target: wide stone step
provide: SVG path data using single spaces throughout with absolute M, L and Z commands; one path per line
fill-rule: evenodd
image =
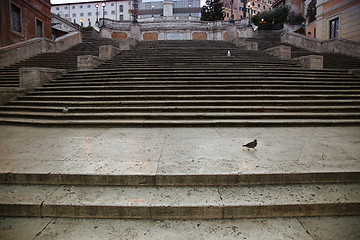
M 9 104 L 16 105 L 24 105 L 47 106 L 66 106 L 70 107 L 75 106 L 86 106 L 91 107 L 95 106 L 102 107 L 119 107 L 119 105 L 124 106 L 315 106 L 345 106 L 351 105 L 356 106 L 360 105 L 360 100 L 356 99 L 340 99 L 334 100 L 318 99 L 316 100 L 250 100 L 220 100 L 216 101 L 210 100 L 151 100 L 143 101 L 139 100 L 129 101 L 109 101 L 111 100 L 103 101 L 69 101 L 59 100 L 55 101 L 51 100 L 44 101 L 28 100 L 22 100 L 10 101 Z
M 337 106 L 263 106 L 182 106 L 153 106 L 139 107 L 135 106 L 131 107 L 126 106 L 110 107 L 102 106 L 104 107 L 81 107 L 75 106 L 70 109 L 71 113 L 87 113 L 94 112 L 99 113 L 142 112 L 213 112 L 345 112 L 360 112 L 360 106 L 349 105 Z M 54 112 L 58 113 L 63 111 L 63 107 L 55 106 L 47 106 L 5 105 L 0 107 L 0 111 L 17 111 L 40 112 Z
M 216 120 L 223 120 L 227 119 L 232 120 L 244 119 L 248 120 L 253 119 L 279 119 L 283 120 L 288 119 L 306 120 L 311 119 L 318 119 L 316 120 L 324 119 L 328 120 L 333 119 L 349 119 L 360 120 L 360 112 L 346 113 L 339 112 L 333 113 L 328 112 L 326 113 L 320 113 L 304 112 L 300 113 L 278 112 L 273 112 L 269 113 L 265 112 L 243 112 L 239 113 L 223 112 L 201 112 L 201 110 L 197 112 L 169 112 L 161 113 L 163 112 L 153 113 L 149 112 L 115 113 L 98 113 L 94 112 L 84 113 L 72 113 L 62 114 L 61 112 L 55 113 L 33 112 L 17 112 L 9 111 L 11 112 L 0 111 L 0 117 L 11 118 L 27 118 L 44 119 L 55 120 L 53 119 L 62 120 L 76 120 L 80 119 L 89 120 L 117 120 L 126 119 L 133 120 L 131 119 L 156 120 L 201 120 L 205 119 Z
M 57 217 L 88 218 L 154 219 L 222 219 L 268 217 L 284 217 L 346 215 L 360 215 L 360 183 L 346 184 L 338 184 L 303 184 L 281 185 L 210 187 L 148 187 L 90 186 L 16 185 L 4 184 L 0 186 L 1 195 L 0 204 L 0 216 L 6 216 Z
M 87 96 L 113 96 L 119 95 L 123 96 L 130 95 L 178 95 L 176 96 L 185 95 L 231 95 L 236 95 L 240 96 L 253 94 L 254 95 L 285 95 L 283 94 L 290 95 L 292 94 L 297 95 L 321 95 L 338 95 L 342 97 L 345 95 L 351 95 L 353 98 L 360 94 L 360 90 L 336 89 L 303 89 L 299 88 L 277 89 L 231 89 L 220 89 L 216 88 L 210 89 L 188 89 L 184 88 L 148 89 L 145 87 L 141 89 L 134 87 L 133 89 L 115 90 L 104 90 L 98 89 L 94 92 L 93 90 L 65 90 L 49 91 L 45 90 L 32 92 L 28 92 L 28 96 L 38 96 L 49 95 L 53 96 L 64 95 L 71 96 L 75 95 L 80 96 L 86 95 Z
M 195 95 L 180 95 L 176 94 L 164 94 L 160 95 L 156 94 L 153 95 L 149 94 L 130 94 L 102 95 L 98 96 L 90 95 L 76 95 L 72 96 L 68 95 L 37 95 L 33 96 L 31 95 L 23 96 L 18 98 L 19 100 L 42 101 L 82 101 L 86 102 L 91 101 L 119 101 L 118 104 L 121 104 L 121 101 L 140 101 L 163 100 L 186 100 L 190 101 L 195 100 L 210 100 L 214 101 L 223 100 L 296 100 L 300 101 L 305 100 L 338 100 L 351 99 L 355 100 L 359 99 L 360 95 L 356 94 L 340 94 L 340 95 L 336 93 L 332 94 L 300 94 L 296 93 L 292 94 L 259 94 L 249 95 L 245 94 L 241 95 L 236 94 L 226 94 L 220 95 L 215 93 L 210 95 L 201 94 Z
M 53 84 L 49 85 L 45 87 L 40 87 L 36 88 L 36 92 L 32 92 L 29 94 L 34 94 L 40 92 L 44 93 L 69 91 L 72 92 L 83 92 L 92 90 L 101 91 L 113 91 L 136 90 L 166 90 L 203 90 L 201 91 L 210 90 L 240 90 L 244 91 L 248 90 L 252 90 L 257 89 L 254 91 L 267 90 L 292 90 L 296 89 L 302 91 L 317 90 L 321 92 L 331 90 L 331 91 L 336 90 L 343 91 L 348 90 L 351 92 L 356 91 L 358 88 L 360 91 L 360 84 L 356 85 L 351 85 L 347 86 L 341 85 L 319 85 L 308 85 L 304 84 L 302 85 L 272 84 L 263 84 L 236 84 L 229 82 L 229 84 L 223 85 L 208 84 L 198 85 L 197 82 L 193 82 L 193 84 L 184 83 L 178 84 L 169 81 L 162 84 L 152 82 L 152 84 L 143 84 L 139 83 L 135 84 L 120 84 L 98 85 L 61 85 L 53 86 Z
M 252 119 L 248 120 L 240 119 L 218 119 L 204 120 L 200 119 L 196 120 L 152 120 L 140 119 L 112 120 L 113 119 L 97 120 L 90 119 L 82 120 L 55 120 L 31 118 L 4 118 L 0 117 L 0 124 L 30 125 L 37 126 L 49 126 L 58 127 L 62 126 L 73 127 L 297 127 L 330 126 L 360 126 L 360 119 L 284 119 Z

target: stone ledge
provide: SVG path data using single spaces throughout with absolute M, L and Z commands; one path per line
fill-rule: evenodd
M 101 61 L 99 57 L 91 55 L 82 55 L 77 57 L 77 69 L 82 71 L 87 70 L 91 70 L 95 68 L 96 66 L 100 65 Z
M 234 45 L 235 45 L 240 49 L 246 50 L 257 51 L 258 51 L 258 43 L 254 42 L 246 42 L 244 38 L 236 38 L 231 41 Z
M 21 68 L 19 69 L 19 73 L 20 87 L 25 89 L 28 90 L 32 90 L 40 86 L 45 83 L 46 83 L 63 75 L 68 71 L 64 69 L 58 69 L 39 67 L 28 67 L 26 68 Z
M 103 45 L 99 47 L 99 59 L 103 60 L 107 60 L 112 58 L 113 57 L 118 53 L 119 53 L 119 48 L 117 48 L 111 45 Z
M 24 88 L 10 87 L 12 88 L 8 87 L 10 88 L 0 88 L 0 105 L 1 105 L 7 102 L 20 96 L 25 93 L 25 89 Z
M 309 56 L 304 56 L 296 58 L 293 58 L 292 61 L 293 61 L 305 68 L 312 69 L 316 70 L 323 69 L 323 56 L 317 55 L 307 55 Z
M 291 59 L 291 47 L 289 46 L 282 45 L 274 47 L 266 49 L 265 48 L 265 52 L 270 55 L 277 57 L 283 60 L 287 60 Z

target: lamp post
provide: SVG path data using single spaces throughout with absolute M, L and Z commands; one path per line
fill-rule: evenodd
M 138 23 L 137 18 L 138 3 L 138 0 L 133 0 L 133 4 L 134 10 L 133 19 L 134 17 L 133 23 Z
M 91 21 L 89 17 L 88 20 L 88 27 L 91 27 Z
M 105 15 L 105 11 L 106 3 L 105 2 L 102 3 L 103 9 L 103 22 L 102 27 L 105 27 L 105 16 L 104 13 Z
M 252 12 L 251 8 L 252 8 L 250 0 L 247 4 L 247 6 L 249 10 L 250 14 L 249 15 L 249 19 L 248 26 L 250 27 L 251 26 Z
M 98 22 L 99 18 L 98 20 L 99 11 L 98 13 L 99 4 L 97 2 L 96 5 L 96 18 L 97 16 L 96 21 L 96 26 L 100 25 L 99 24 L 99 20 Z
M 152 17 L 154 17 L 154 5 L 151 6 L 152 10 Z
M 84 19 L 80 18 L 81 27 L 83 27 L 83 20 Z
M 191 16 L 191 9 L 192 5 L 190 1 L 189 6 L 189 16 Z
M 233 23 L 234 23 L 234 17 L 233 10 L 233 6 L 234 0 L 231 0 L 231 12 L 230 21 L 228 22 Z

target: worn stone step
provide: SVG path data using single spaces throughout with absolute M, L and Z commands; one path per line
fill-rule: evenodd
M 60 217 L 83 218 L 154 219 L 222 219 L 268 217 L 284 217 L 346 215 L 360 215 L 360 187 L 359 183 L 349 184 L 338 184 L 303 184 L 279 185 L 212 187 L 131 187 L 93 186 L 15 185 L 4 184 L 0 186 L 1 195 L 0 204 L 0 216 Z
M 257 88 L 249 89 L 202 89 L 188 89 L 184 88 L 162 89 L 148 89 L 145 87 L 141 89 L 134 87 L 135 88 L 120 90 L 121 89 L 113 90 L 106 89 L 108 90 L 97 89 L 96 91 L 83 89 L 79 90 L 64 90 L 50 91 L 44 90 L 40 91 L 28 92 L 26 96 L 41 96 L 45 95 L 52 96 L 64 95 L 71 96 L 75 95 L 80 96 L 90 96 L 90 95 L 94 96 L 131 95 L 202 95 L 214 95 L 215 97 L 221 95 L 240 95 L 238 96 L 254 94 L 255 95 L 292 95 L 290 94 L 299 95 L 299 94 L 306 95 L 338 95 L 342 97 L 344 95 L 352 95 L 353 97 L 360 94 L 360 90 L 352 89 L 353 90 L 345 89 L 303 89 L 299 88 L 283 89 L 255 89 Z
M 94 112 L 101 113 L 124 112 L 201 112 L 271 112 L 360 112 L 360 106 L 347 105 L 339 106 L 182 106 L 147 106 L 141 107 L 137 106 L 129 107 L 131 106 L 105 107 L 107 106 L 99 107 L 94 106 L 92 107 L 87 107 L 75 106 L 70 108 L 71 113 L 85 113 Z M 43 112 L 62 112 L 63 107 L 49 106 L 38 106 L 16 105 L 4 105 L 0 107 L 0 111 L 20 111 Z
M 201 120 L 205 119 L 218 120 L 223 120 L 227 119 L 232 120 L 244 119 L 248 120 L 253 119 L 279 119 L 283 120 L 290 119 L 296 119 L 300 121 L 304 119 L 328 119 L 326 120 L 335 119 L 349 119 L 360 120 L 360 113 L 356 112 L 352 113 L 346 113 L 338 112 L 334 113 L 330 112 L 322 113 L 302 112 L 300 113 L 278 112 L 239 112 L 235 113 L 229 112 L 202 112 L 201 110 L 197 112 L 169 112 L 161 113 L 163 112 L 153 113 L 149 112 L 123 113 L 98 113 L 94 112 L 82 113 L 70 113 L 64 114 L 59 111 L 58 113 L 30 112 L 16 112 L 8 111 L 10 112 L 0 111 L 0 117 L 19 118 L 28 118 L 56 120 L 78 120 L 82 119 L 87 120 L 109 120 L 113 119 L 115 120 L 126 119 L 133 120 L 131 119 L 156 120 Z
M 124 106 L 312 106 L 316 105 L 321 106 L 338 106 L 351 105 L 356 106 L 360 105 L 360 100 L 356 99 L 345 99 L 329 100 L 325 99 L 309 100 L 293 100 L 288 100 L 219 100 L 215 101 L 211 100 L 149 100 L 143 101 L 139 100 L 129 101 L 113 101 L 109 100 L 105 101 L 85 101 L 81 102 L 79 101 L 59 100 L 55 101 L 51 100 L 44 101 L 28 100 L 22 100 L 10 101 L 9 104 L 16 105 L 25 105 L 48 106 L 97 106 L 101 107 L 108 106 L 113 106 L 118 107 L 119 105 Z
M 243 120 L 231 119 L 191 120 L 148 120 L 144 119 L 140 120 L 135 119 L 117 120 L 105 119 L 107 120 L 94 120 L 90 119 L 82 120 L 56 120 L 29 118 L 4 118 L 0 117 L 0 124 L 30 125 L 37 126 L 48 126 L 59 127 L 63 126 L 74 127 L 303 127 L 326 126 L 360 126 L 360 119 L 284 119 L 257 119 Z

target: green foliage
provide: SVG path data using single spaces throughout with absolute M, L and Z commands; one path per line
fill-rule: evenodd
M 201 20 L 204 21 L 209 21 L 224 20 L 225 14 L 224 16 L 223 7 L 223 3 L 218 0 L 207 0 L 206 3 L 206 5 L 202 7 L 201 12 Z
M 310 23 L 316 20 L 316 0 L 312 0 L 308 5 L 306 16 L 309 20 L 309 24 Z
M 91 27 L 83 27 L 82 30 L 85 31 L 92 31 L 93 29 L 93 27 L 89 26 Z
M 286 4 L 285 6 L 270 11 L 266 11 L 259 14 L 255 15 L 252 19 L 255 25 L 261 26 L 261 28 L 265 30 L 272 29 L 273 26 L 279 24 L 285 23 L 287 21 L 289 13 L 289 8 Z M 261 22 L 262 19 L 264 19 L 264 22 Z

